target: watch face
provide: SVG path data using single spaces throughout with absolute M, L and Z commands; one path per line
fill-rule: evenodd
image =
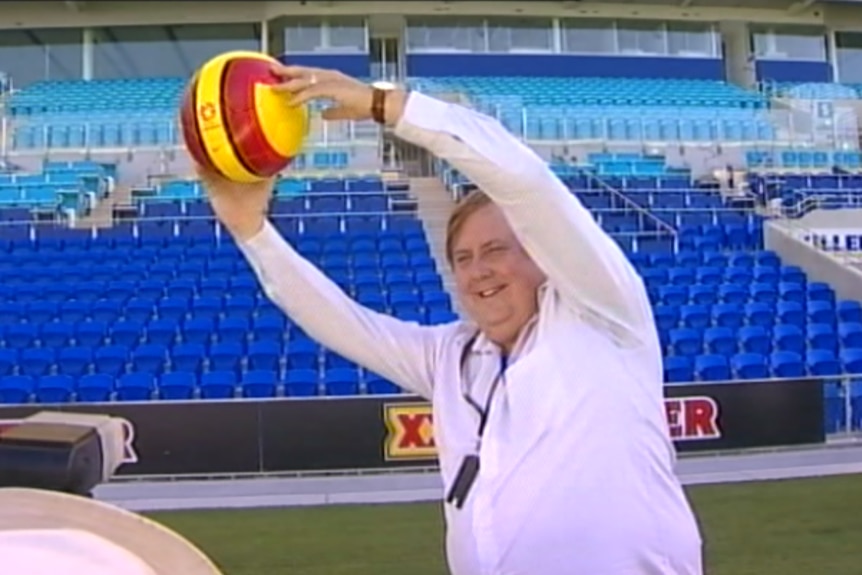
M 396 88 L 396 85 L 393 83 L 385 81 L 378 81 L 373 83 L 372 82 L 372 87 L 382 90 L 392 90 Z

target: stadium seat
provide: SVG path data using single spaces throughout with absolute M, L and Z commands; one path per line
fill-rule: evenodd
M 196 387 L 196 373 L 188 371 L 175 371 L 161 374 L 158 386 L 158 391 L 160 399 L 167 400 L 189 400 L 194 398 Z

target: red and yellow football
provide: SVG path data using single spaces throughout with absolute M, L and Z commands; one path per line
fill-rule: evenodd
M 280 80 L 270 70 L 277 60 L 260 52 L 234 51 L 216 56 L 201 66 L 187 85 L 181 104 L 180 117 L 183 140 L 193 160 L 204 168 L 220 174 L 229 180 L 241 183 L 253 183 L 274 176 L 289 166 L 296 155 L 302 150 L 309 128 L 309 114 L 306 106 L 292 106 L 289 102 L 290 96 L 272 89 Z

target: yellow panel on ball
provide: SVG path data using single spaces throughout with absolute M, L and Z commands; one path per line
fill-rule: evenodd
M 290 106 L 290 96 L 272 89 L 281 80 L 270 71 L 277 60 L 262 53 L 241 51 L 233 51 L 215 57 L 202 66 L 193 80 L 183 104 L 183 131 L 189 152 L 195 159 L 233 181 L 244 183 L 252 183 L 272 177 L 288 166 L 296 154 L 301 150 L 308 132 L 309 119 L 306 106 Z M 187 109 L 194 106 L 194 115 Z
M 300 152 L 308 135 L 310 127 L 310 121 L 308 111 L 305 106 L 290 106 L 289 97 L 283 93 L 275 91 L 272 87 L 264 85 L 257 85 L 255 91 L 255 107 L 257 111 L 257 117 L 267 119 L 261 122 L 261 128 L 266 138 L 276 151 L 284 156 L 292 158 Z

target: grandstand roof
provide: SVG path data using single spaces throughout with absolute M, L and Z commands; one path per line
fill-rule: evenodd
M 29 2 L 14 1 L 0 3 L 0 28 L 135 25 L 183 23 L 255 22 L 280 16 L 353 15 L 392 14 L 392 3 L 383 1 L 358 2 L 352 1 L 265 2 L 246 0 L 241 2 L 219 1 L 219 10 L 190 10 L 191 2 L 137 2 L 77 1 Z M 674 19 L 683 19 L 707 21 L 736 20 L 757 22 L 822 23 L 836 12 L 835 18 L 843 24 L 851 25 L 846 13 L 848 7 L 835 5 L 822 9 L 822 0 L 620 0 L 612 2 L 583 2 L 579 1 L 549 2 L 533 0 L 527 12 L 522 2 L 485 2 L 461 1 L 410 2 L 399 6 L 399 14 L 457 15 L 462 14 L 523 16 L 551 16 Z M 641 11 L 646 5 L 655 7 L 648 14 Z M 862 24 L 861 16 L 856 24 Z

